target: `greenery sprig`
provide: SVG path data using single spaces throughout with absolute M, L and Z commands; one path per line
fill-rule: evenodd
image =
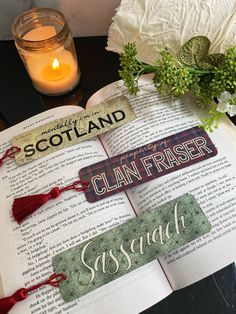
M 131 94 L 137 94 L 139 90 L 138 81 L 141 75 L 147 73 L 154 73 L 153 79 L 153 83 L 157 91 L 164 95 L 170 93 L 177 97 L 185 94 L 190 91 L 194 93 L 198 99 L 198 104 L 203 108 L 207 109 L 210 114 L 208 118 L 202 120 L 202 127 L 207 130 L 211 131 L 218 126 L 219 119 L 223 114 L 227 113 L 231 116 L 236 115 L 236 59 L 236 48 L 232 47 L 228 48 L 225 54 L 215 53 L 217 54 L 208 54 L 210 43 L 209 39 L 203 36 L 195 36 L 183 45 L 177 55 L 175 56 L 166 49 L 160 53 L 161 57 L 154 65 L 149 65 L 142 62 L 137 59 L 137 50 L 134 43 L 129 43 L 124 46 L 124 51 L 120 57 L 120 67 L 119 74 Z M 208 109 L 208 108 L 214 99 L 218 99 L 219 103 L 214 108 Z

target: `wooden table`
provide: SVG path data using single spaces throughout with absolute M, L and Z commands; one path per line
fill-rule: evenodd
M 11 126 L 47 109 L 64 105 L 79 105 L 84 107 L 89 97 L 100 88 L 114 81 L 119 79 L 118 72 L 118 55 L 105 50 L 106 42 L 106 37 L 91 37 L 89 38 L 77 38 L 75 41 L 82 77 L 81 81 L 74 91 L 67 95 L 58 97 L 47 97 L 40 94 L 34 89 L 12 41 L 1 42 L 0 53 L 1 66 L 0 103 L 0 130 Z M 149 314 L 236 314 L 236 269 L 234 263 L 229 266 L 197 283 L 186 288 L 175 292 L 165 299 L 142 313 Z M 236 125 L 236 118 L 234 122 Z

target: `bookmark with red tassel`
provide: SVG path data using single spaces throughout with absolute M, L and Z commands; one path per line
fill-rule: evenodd
M 18 147 L 13 146 L 13 147 L 10 148 L 6 150 L 6 151 L 2 157 L 0 159 L 0 168 L 4 162 L 7 158 L 14 158 L 14 155 L 22 150 Z
M 16 291 L 13 295 L 0 299 L 0 314 L 5 314 L 9 312 L 10 310 L 16 303 L 25 299 L 28 297 L 29 293 L 40 288 L 42 286 L 46 285 L 50 285 L 54 287 L 58 287 L 60 282 L 61 282 L 67 279 L 67 275 L 60 273 L 58 274 L 54 274 L 49 277 L 49 279 L 41 283 L 35 285 L 28 288 L 21 288 Z
M 85 190 L 89 185 L 89 183 L 88 182 L 77 180 L 79 181 L 76 181 L 71 185 L 64 187 L 60 189 L 59 187 L 54 187 L 49 193 L 45 194 L 39 194 L 27 196 L 22 197 L 14 199 L 13 205 L 12 208 L 12 213 L 14 218 L 19 224 L 25 219 L 33 213 L 39 208 L 50 200 L 53 199 L 57 198 L 62 192 L 69 190 L 74 190 L 78 192 Z

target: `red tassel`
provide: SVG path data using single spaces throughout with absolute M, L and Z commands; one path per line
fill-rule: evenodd
M 87 188 L 89 184 L 86 182 L 79 181 L 75 181 L 72 185 L 59 189 L 58 187 L 54 187 L 49 193 L 45 194 L 40 194 L 22 197 L 20 198 L 16 198 L 13 203 L 12 209 L 12 213 L 15 220 L 19 223 L 20 223 L 26 218 L 33 213 L 40 207 L 44 204 L 48 202 L 49 200 L 57 198 L 61 193 L 67 190 L 73 189 L 77 191 L 82 191 Z M 76 185 L 80 185 L 79 187 Z
M 1 167 L 4 161 L 5 160 L 9 157 L 10 158 L 14 158 L 14 155 L 19 152 L 21 151 L 21 149 L 17 147 L 14 146 L 12 147 L 7 150 L 6 151 L 2 158 L 0 158 L 0 167 Z
M 59 196 L 61 192 L 60 192 L 59 188 L 54 188 L 47 194 L 42 194 L 27 196 L 19 198 L 14 199 L 12 210 L 13 216 L 15 220 L 19 223 L 20 223 L 26 218 L 33 213 L 44 204 L 50 200 Z
M 14 305 L 16 303 L 20 301 L 25 299 L 28 295 L 27 290 L 24 288 L 20 288 L 22 289 L 17 290 L 12 296 L 1 299 L 0 300 L 0 314 L 4 314 L 9 312 L 10 310 Z
M 65 274 L 53 274 L 49 279 L 43 282 L 33 286 L 29 288 L 22 288 L 18 290 L 11 296 L 0 299 L 0 314 L 5 314 L 9 312 L 10 310 L 16 303 L 25 299 L 28 297 L 28 293 L 37 289 L 44 285 L 48 284 L 55 287 L 59 286 L 59 283 L 63 281 L 67 278 Z

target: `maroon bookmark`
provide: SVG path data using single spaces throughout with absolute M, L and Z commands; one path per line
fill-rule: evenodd
M 206 132 L 202 129 L 197 127 L 193 127 L 149 144 L 137 148 L 81 169 L 79 172 L 80 180 L 90 182 L 89 187 L 84 190 L 87 201 L 91 202 L 95 202 L 102 199 L 130 188 L 178 170 L 212 157 L 217 154 L 217 150 Z

